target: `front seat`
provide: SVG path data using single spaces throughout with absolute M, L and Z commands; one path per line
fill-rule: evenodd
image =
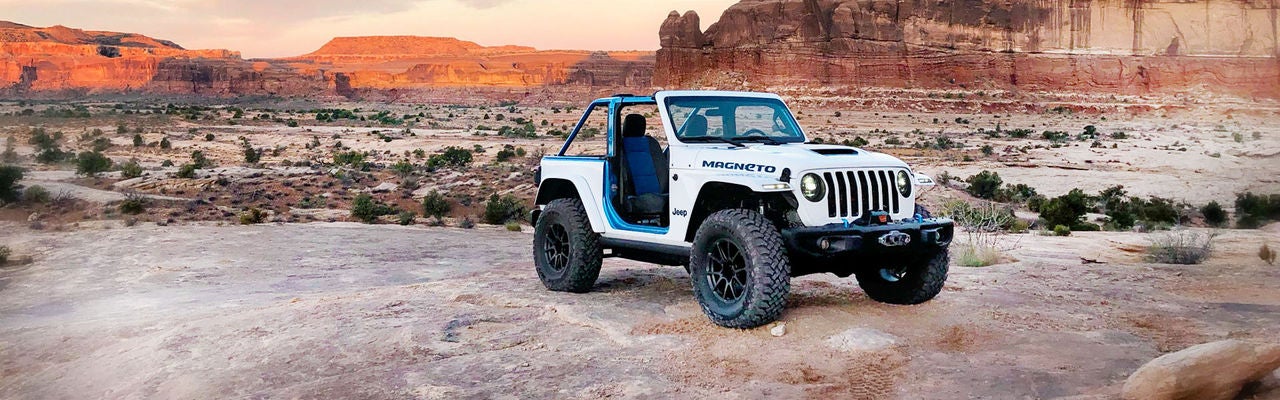
M 708 121 L 706 117 L 701 115 L 692 115 L 686 123 L 682 137 L 686 138 L 705 137 L 708 133 Z
M 647 120 L 640 114 L 630 114 L 625 117 L 622 132 L 623 157 L 626 165 L 633 190 L 627 198 L 626 206 L 629 213 L 652 215 L 666 215 L 669 168 L 666 156 L 657 140 L 645 134 Z

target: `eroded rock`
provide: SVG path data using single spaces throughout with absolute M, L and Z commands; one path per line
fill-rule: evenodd
M 1259 381 L 1280 367 L 1280 345 L 1251 343 L 1237 340 L 1225 340 L 1195 346 L 1157 358 L 1141 367 L 1128 378 L 1122 389 L 1122 398 L 1129 400 L 1195 399 L 1200 400 L 1227 400 L 1235 398 L 1248 383 Z

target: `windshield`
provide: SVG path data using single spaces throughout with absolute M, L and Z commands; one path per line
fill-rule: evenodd
M 793 117 L 783 103 L 776 99 L 741 97 L 700 97 L 672 97 L 666 99 L 666 105 L 679 139 L 684 142 L 719 141 L 748 142 L 752 141 L 786 143 L 803 142 L 804 139 Z

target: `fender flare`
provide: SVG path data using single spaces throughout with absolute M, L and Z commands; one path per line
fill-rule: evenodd
M 605 220 L 602 214 L 602 203 L 591 193 L 589 184 L 584 177 L 545 177 L 540 183 L 537 197 L 535 203 L 538 208 L 534 210 L 531 221 L 535 224 L 541 212 L 540 208 L 553 200 L 566 197 L 565 186 L 572 186 L 572 192 L 582 203 L 593 231 L 603 233 L 605 229 Z

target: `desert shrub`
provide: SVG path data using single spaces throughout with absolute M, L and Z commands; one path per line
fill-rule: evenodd
M 1089 197 L 1083 193 L 1080 189 L 1073 189 L 1068 194 L 1045 201 L 1039 208 L 1041 218 L 1045 220 L 1047 226 L 1052 226 L 1063 225 L 1069 227 L 1073 227 L 1079 224 L 1088 210 Z
M 266 213 L 255 207 L 253 207 L 239 215 L 239 223 L 243 225 L 249 225 L 260 224 L 264 222 L 266 217 Z
M 136 178 L 142 176 L 143 172 L 143 168 L 139 164 L 136 159 L 127 162 L 121 165 L 120 168 L 123 178 L 128 179 Z
M 215 135 L 212 133 L 208 133 L 204 136 L 204 140 L 207 141 L 211 141 L 215 140 Z
M 118 209 L 121 213 L 126 214 L 135 215 L 144 213 L 146 211 L 147 199 L 143 196 L 135 192 L 125 193 L 125 199 L 120 202 Z
M 24 176 L 25 170 L 21 167 L 9 165 L 0 166 L 0 202 L 7 203 L 17 202 L 21 196 L 20 187 L 17 183 L 22 180 Z
M 348 166 L 355 169 L 366 170 L 368 167 L 366 160 L 368 154 L 363 152 L 351 151 L 344 152 L 340 151 L 333 154 L 334 164 L 338 166 Z
M 993 245 L 988 245 L 980 243 L 968 243 L 957 246 L 956 255 L 956 264 L 967 267 L 984 267 L 998 264 L 1003 255 L 999 248 Z
M 1151 243 L 1147 250 L 1147 257 L 1150 262 L 1166 264 L 1177 264 L 1188 265 L 1199 264 L 1211 256 L 1212 250 L 1212 240 L 1215 235 L 1184 230 L 1164 233 L 1155 235 L 1149 239 Z
M 43 128 L 37 128 L 32 131 L 32 136 L 29 140 L 28 143 L 34 146 L 36 153 L 36 160 L 41 163 L 50 164 L 61 162 L 73 156 L 74 154 L 63 151 L 58 143 L 63 137 L 62 132 L 57 132 L 51 135 Z
M 243 148 L 243 154 L 245 163 L 250 164 L 257 164 L 261 159 L 263 151 L 256 149 L 251 146 L 246 144 Z
M 1238 227 L 1248 229 L 1256 228 L 1266 224 L 1269 221 L 1280 220 L 1280 194 L 1264 195 L 1256 195 L 1250 192 L 1241 194 L 1237 194 L 1236 206 L 1237 220 Z
M 1003 182 L 997 172 L 983 171 L 970 177 L 965 180 L 968 184 L 967 192 L 976 197 L 989 200 L 994 199 Z
M 1042 134 L 1042 138 L 1051 142 L 1055 144 L 1060 144 L 1067 141 L 1070 136 L 1067 132 L 1059 131 L 1044 131 Z
M 168 138 L 166 137 L 165 137 L 160 140 L 159 147 L 162 149 L 171 149 L 172 145 Z
M 1018 129 L 1006 130 L 1005 133 L 1008 137 L 1015 138 L 1027 138 L 1034 132 L 1030 129 L 1020 128 Z
M 1111 139 L 1123 140 L 1128 138 L 1127 134 L 1124 132 L 1117 131 L 1110 134 Z
M 415 221 L 416 215 L 414 212 L 405 210 L 407 211 L 401 211 L 397 216 L 399 224 L 403 226 L 411 225 Z
M 1264 243 L 1260 248 L 1258 253 L 1259 257 L 1269 265 L 1273 265 L 1277 257 L 1277 252 L 1270 248 L 1268 244 Z
M 193 164 L 202 169 L 211 167 L 215 164 L 210 160 L 209 160 L 203 151 L 197 150 L 191 153 L 191 160 Z
M 134 134 L 132 138 L 132 143 L 133 147 L 141 147 L 145 146 L 145 141 L 142 135 L 140 134 Z
M 505 148 L 496 153 L 495 158 L 496 162 L 505 162 L 516 156 L 515 151 L 509 148 Z
M 397 175 L 403 178 L 411 175 L 415 172 L 416 168 L 414 165 L 406 160 L 402 160 L 391 166 L 391 168 Z
M 38 185 L 34 185 L 27 188 L 23 194 L 23 201 L 28 203 L 39 204 L 48 203 L 51 199 L 51 193 L 45 188 Z
M 1038 195 L 1037 191 L 1033 188 L 1025 184 L 1006 185 L 1006 186 L 997 190 L 994 196 L 995 201 L 1006 202 L 1022 203 Z
M 452 206 L 446 197 L 438 192 L 433 190 L 423 198 L 423 215 L 427 217 L 442 218 L 448 214 L 452 210 Z
M 516 232 L 522 232 L 522 226 L 518 222 L 514 221 L 508 221 L 504 226 L 507 231 Z
M 1037 194 L 1027 199 L 1026 205 L 1030 211 L 1038 213 L 1043 205 L 1048 200 L 1045 196 Z
M 197 165 L 188 163 L 181 166 L 176 174 L 176 177 L 184 179 L 192 179 L 196 178 Z
M 98 152 L 83 152 L 78 155 L 76 164 L 77 166 L 77 174 L 88 176 L 96 176 L 101 173 L 109 170 L 113 164 L 111 159 Z
M 389 206 L 376 201 L 369 194 L 360 194 L 354 199 L 351 212 L 351 215 L 363 222 L 371 224 L 376 222 L 379 217 L 396 213 L 395 209 Z
M 976 205 L 961 201 L 952 201 L 944 204 L 940 214 L 953 219 L 957 225 L 971 231 L 992 231 L 1007 230 L 1013 226 L 1017 219 L 1011 210 L 997 204 L 984 202 Z
M 472 229 L 475 227 L 475 223 L 473 219 L 469 216 L 465 216 L 459 224 L 459 227 L 466 229 Z
M 428 159 L 428 165 L 433 168 L 446 167 L 454 166 L 459 167 L 465 166 L 471 163 L 473 159 L 473 155 L 470 151 L 454 146 L 449 146 L 441 153 L 433 155 Z
M 522 201 L 515 197 L 510 195 L 501 196 L 493 194 L 486 203 L 483 218 L 485 223 L 493 225 L 501 225 L 513 220 L 520 218 L 526 209 Z
M 112 145 L 109 139 L 101 137 L 97 137 L 91 144 L 91 149 L 96 152 L 100 152 L 108 150 Z
M 9 256 L 12 256 L 12 250 L 7 246 L 0 246 L 0 265 L 4 265 L 8 263 Z
M 1201 208 L 1200 211 L 1208 225 L 1216 227 L 1222 227 L 1227 221 L 1227 213 L 1219 203 L 1215 201 L 1212 201 Z
M 1053 229 L 1053 235 L 1062 237 L 1069 236 L 1072 231 L 1068 226 L 1064 225 L 1056 225 Z

